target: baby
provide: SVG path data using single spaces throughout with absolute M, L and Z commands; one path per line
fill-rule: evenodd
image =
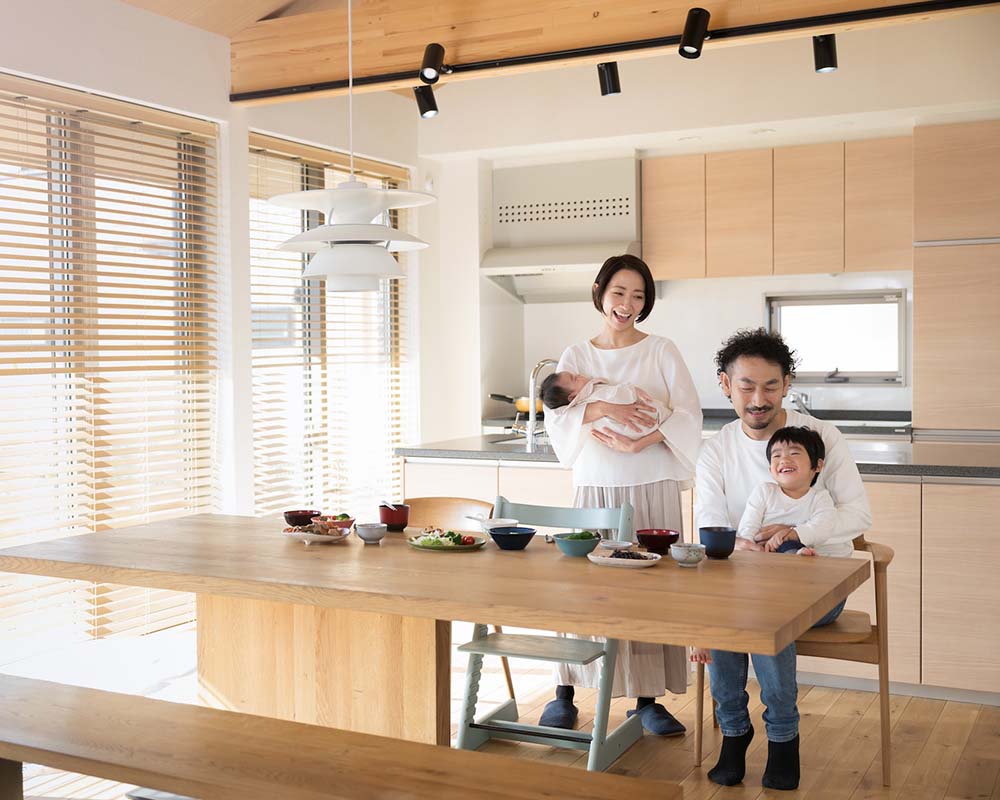
M 751 493 L 738 527 L 738 536 L 755 542 L 762 529 L 770 525 L 789 526 L 764 541 L 764 549 L 769 552 L 796 552 L 800 555 L 845 555 L 843 545 L 823 546 L 835 530 L 836 509 L 829 491 L 814 488 L 825 459 L 825 447 L 821 436 L 808 427 L 785 427 L 775 432 L 768 443 L 766 452 L 774 482 L 767 481 L 760 484 Z M 711 660 L 708 650 L 693 649 L 691 661 L 707 663 Z
M 613 384 L 602 378 L 593 378 L 583 375 L 564 371 L 551 374 L 542 383 L 540 394 L 544 406 L 550 409 L 565 407 L 574 407 L 597 401 L 621 404 L 642 402 L 654 408 L 655 420 L 647 427 L 643 427 L 638 431 L 610 419 L 602 421 L 602 427 L 606 427 L 634 438 L 646 435 L 659 428 L 673 411 L 661 402 L 650 397 L 647 393 L 630 383 Z

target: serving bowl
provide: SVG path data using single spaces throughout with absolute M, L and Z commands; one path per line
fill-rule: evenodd
M 662 555 L 666 555 L 669 551 L 669 546 L 680 540 L 680 532 L 670 529 L 640 529 L 636 531 L 638 542 L 645 547 L 647 551 Z
M 705 546 L 707 558 L 715 559 L 726 559 L 734 551 L 737 532 L 735 528 L 725 527 L 703 527 L 699 528 L 700 541 Z
M 570 533 L 557 533 L 553 537 L 557 546 L 562 553 L 568 556 L 577 557 L 584 557 L 595 550 L 600 541 L 600 537 L 595 535 L 592 539 L 571 539 L 567 537 L 574 535 Z
M 670 555 L 681 567 L 694 567 L 705 558 L 705 546 L 697 543 L 675 543 L 670 546 Z
M 386 535 L 388 527 L 385 523 L 359 523 L 355 525 L 355 534 L 366 544 L 372 544 L 379 543 Z
M 348 532 L 355 523 L 355 518 L 351 517 L 344 519 L 339 519 L 333 516 L 325 515 L 312 517 L 311 522 L 316 525 L 327 530 L 337 528 Z
M 507 526 L 489 528 L 488 532 L 501 550 L 523 550 L 528 544 L 537 531 L 533 528 L 518 526 Z
M 321 515 L 321 511 L 315 510 L 291 510 L 283 512 L 284 519 L 287 525 L 297 527 L 305 526 L 310 524 L 314 517 Z

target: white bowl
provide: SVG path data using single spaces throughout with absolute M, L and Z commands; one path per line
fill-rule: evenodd
M 484 519 L 481 521 L 482 533 L 489 534 L 490 529 L 498 527 L 518 527 L 519 521 L 515 519 L 504 518 L 488 519 Z
M 670 546 L 670 553 L 672 558 L 682 567 L 694 567 L 705 558 L 705 546 L 699 543 L 675 543 Z
M 387 525 L 383 523 L 355 523 L 355 529 L 356 535 L 366 544 L 370 544 L 379 543 L 385 536 L 387 532 Z

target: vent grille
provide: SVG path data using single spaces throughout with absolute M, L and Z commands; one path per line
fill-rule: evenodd
M 497 206 L 497 224 L 504 224 L 597 218 L 632 216 L 632 198 L 628 196 L 589 199 L 501 205 Z

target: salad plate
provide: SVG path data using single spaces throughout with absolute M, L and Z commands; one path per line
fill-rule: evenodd
M 486 537 L 474 534 L 455 534 L 451 532 L 445 533 L 438 531 L 434 531 L 407 538 L 408 544 L 418 550 L 441 552 L 457 552 L 478 550 L 486 544 Z M 472 544 L 459 544 L 449 537 L 449 533 L 459 537 L 473 540 Z
M 631 569 L 638 569 L 651 567 L 656 565 L 662 557 L 660 555 L 652 553 L 641 553 L 634 551 L 639 558 L 626 558 L 598 555 L 594 553 L 587 554 L 587 558 L 592 562 L 601 566 L 606 566 Z
M 340 543 L 346 541 L 350 535 L 350 531 L 335 530 L 337 532 L 325 533 L 317 533 L 309 530 L 292 528 L 284 530 L 283 535 L 291 539 L 302 542 L 308 546 L 312 544 L 331 544 Z M 303 528 L 310 528 L 313 526 L 300 526 Z

